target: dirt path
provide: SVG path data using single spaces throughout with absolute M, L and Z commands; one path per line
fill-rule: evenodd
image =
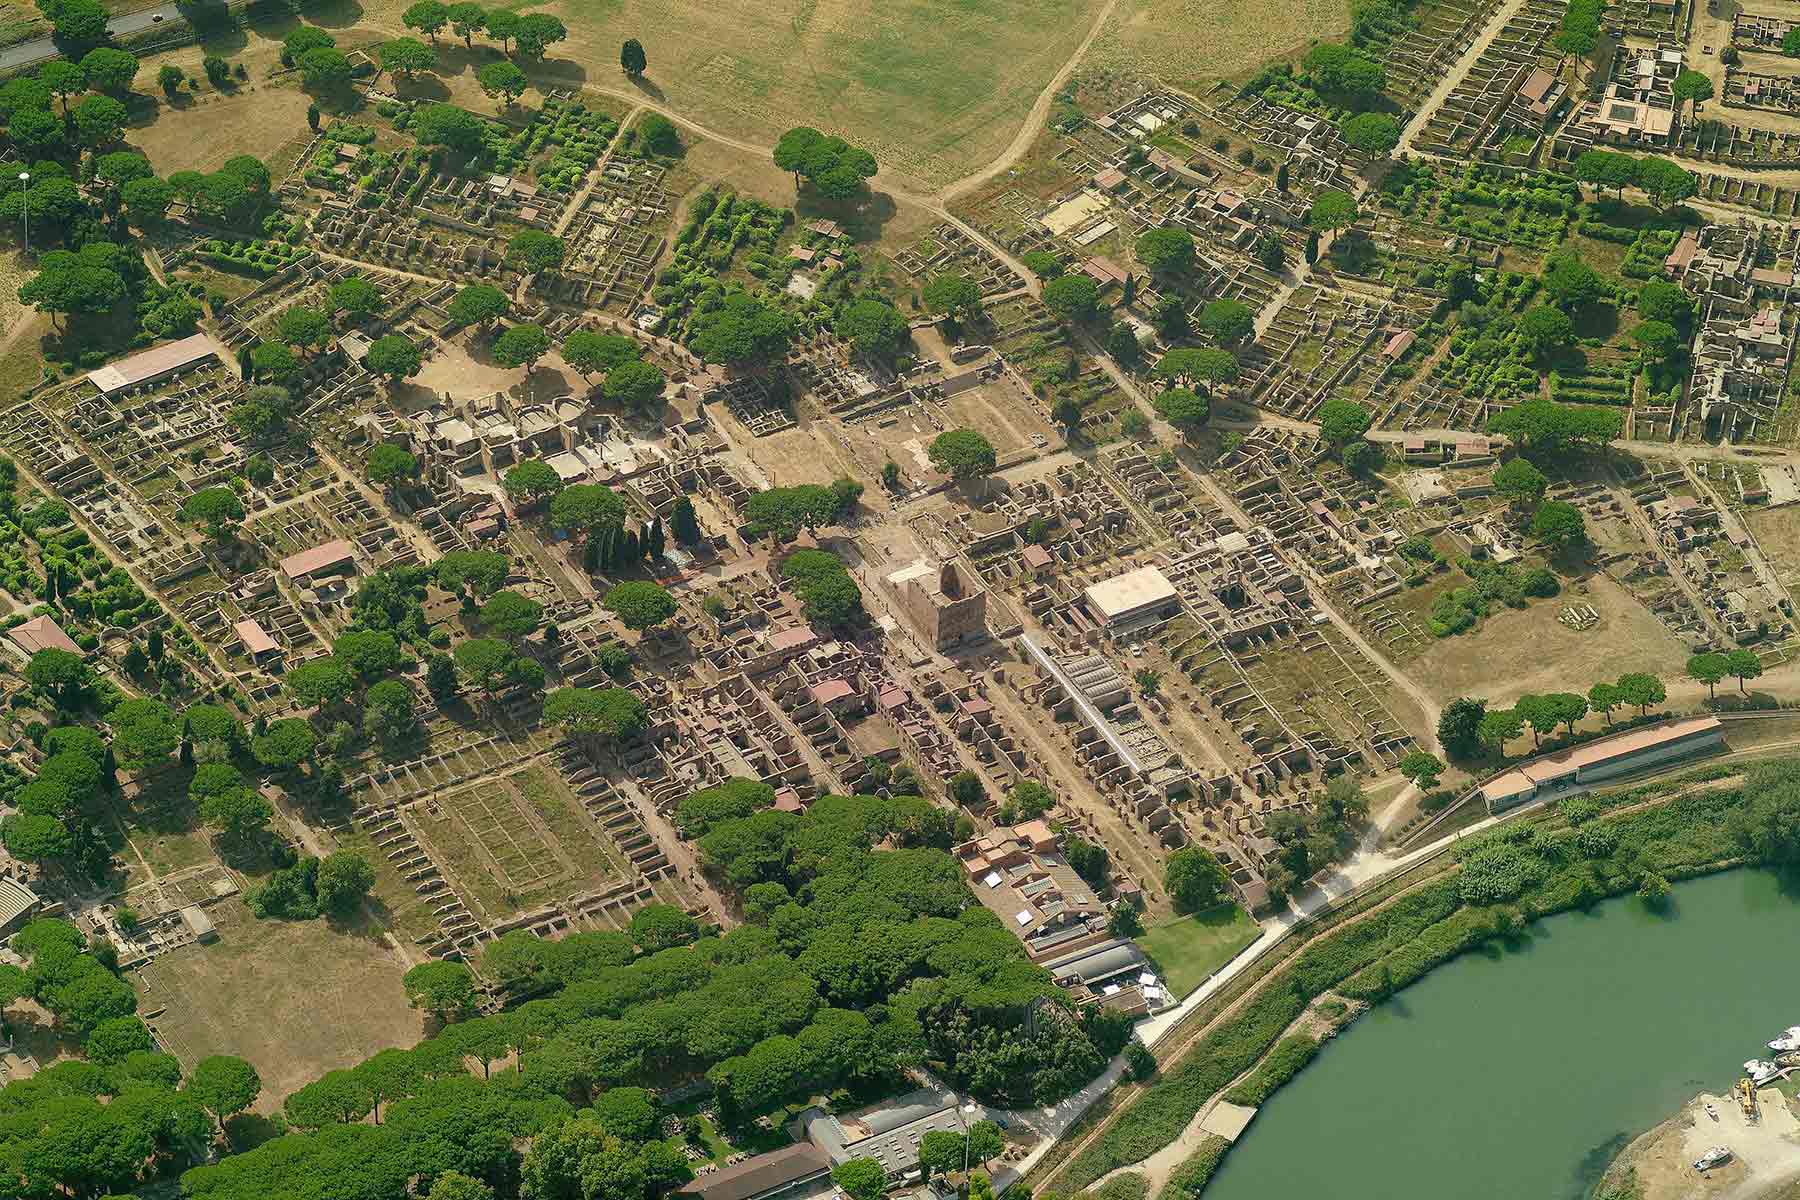
M 1056 94 L 1079 65 L 1118 4 L 1118 0 L 1107 0 L 1092 22 L 1085 37 L 1042 90 L 1008 147 L 987 165 L 933 193 L 921 193 L 895 185 L 879 173 L 873 178 L 882 182 L 884 190 L 897 201 L 913 204 L 947 217 L 943 209 L 950 201 L 1001 174 L 1026 154 L 1042 128 Z M 760 157 L 769 155 L 771 147 L 750 142 L 715 131 L 663 104 L 648 100 L 641 91 L 589 83 L 582 89 L 631 103 L 634 107 L 620 129 L 642 111 L 654 111 L 710 141 Z M 1024 278 L 1031 279 L 1030 273 L 1016 267 Z
M 1437 750 L 1436 728 L 1441 706 L 1400 668 L 1364 637 L 1326 598 L 1306 564 L 1295 562 L 1306 579 L 1316 606 L 1331 622 L 1367 659 L 1417 706 L 1425 718 L 1426 728 L 1424 742 L 1433 751 Z M 1246 511 L 1197 464 L 1191 466 L 1202 487 L 1209 493 L 1215 504 L 1241 528 L 1251 528 L 1255 523 Z
M 313 252 L 317 257 L 332 262 L 364 268 L 373 271 L 401 277 L 430 285 L 440 285 L 445 282 L 443 278 L 382 264 L 321 250 L 315 248 Z
M 1414 118 L 1410 121 L 1393 153 L 1393 157 L 1400 158 L 1411 152 L 1415 141 L 1456 87 L 1462 83 L 1475 64 L 1512 18 L 1525 6 L 1525 0 L 1505 0 L 1492 16 L 1482 31 L 1420 106 Z
M 0 358 L 10 352 L 24 334 L 46 320 L 43 315 L 34 309 L 25 309 L 10 329 L 0 339 Z
M 1305 262 L 1303 256 L 1301 261 L 1294 267 L 1291 280 L 1284 269 L 1281 282 L 1270 299 L 1255 316 L 1253 339 L 1259 339 L 1266 335 L 1280 311 L 1294 294 L 1309 281 L 1314 264 Z M 1321 242 L 1321 256 L 1324 252 L 1324 241 L 1322 237 Z
M 938 193 L 938 200 L 945 204 L 984 184 L 1009 168 L 1027 153 L 1045 122 L 1056 94 L 1067 81 L 1100 33 L 1119 0 L 1108 0 L 1097 15 L 1081 43 L 1041 92 L 1013 140 L 1002 154 L 977 172 L 951 183 Z
M 561 237 L 576 215 L 583 210 L 592 191 L 602 177 L 629 129 L 645 108 L 641 103 L 634 107 L 622 118 L 614 135 L 600 159 L 589 172 L 582 188 L 566 207 L 552 232 L 556 236 Z
M 1230 1083 L 1200 1109 L 1173 1141 L 1148 1157 L 1109 1172 L 1083 1191 L 1095 1193 L 1109 1182 L 1122 1175 L 1140 1175 L 1146 1180 L 1146 1196 L 1157 1197 L 1176 1169 L 1199 1149 L 1209 1135 L 1203 1127 L 1208 1117 L 1221 1102 L 1223 1094 L 1242 1079 L 1242 1075 Z M 1245 1075 L 1255 1070 L 1254 1066 Z

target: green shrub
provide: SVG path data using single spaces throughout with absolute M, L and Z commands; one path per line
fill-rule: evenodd
M 1558 803 L 1558 812 L 1570 826 L 1578 826 L 1599 816 L 1602 810 L 1600 802 L 1590 794 L 1583 794 L 1565 798 Z
M 1280 1087 L 1307 1065 L 1318 1052 L 1320 1044 L 1315 1038 L 1303 1033 L 1283 1038 L 1256 1069 L 1253 1073 L 1227 1092 L 1224 1098 L 1229 1103 L 1258 1108 Z
M 1435 967 L 1498 936 L 1515 933 L 1524 925 L 1524 915 L 1516 910 L 1500 907 L 1473 907 L 1463 909 L 1429 928 L 1339 985 L 1339 992 L 1348 998 L 1372 1002 L 1380 1000 L 1416 981 Z
M 1158 1194 L 1157 1200 L 1197 1200 L 1233 1143 L 1218 1135 L 1209 1135 L 1202 1140 L 1197 1150 L 1172 1171 L 1168 1180 Z
M 1115 1177 L 1099 1187 L 1082 1194 L 1082 1200 L 1146 1200 L 1148 1193 L 1148 1178 L 1141 1173 L 1126 1173 Z

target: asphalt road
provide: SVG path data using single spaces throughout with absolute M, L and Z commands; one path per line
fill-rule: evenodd
M 166 3 L 155 7 L 133 11 L 113 17 L 108 24 L 109 31 L 115 39 L 120 39 L 178 19 L 179 11 L 175 3 Z M 0 71 L 9 71 L 33 65 L 59 56 L 61 52 L 49 36 L 0 49 Z

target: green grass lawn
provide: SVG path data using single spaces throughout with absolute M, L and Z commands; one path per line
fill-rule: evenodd
M 1235 957 L 1259 936 L 1260 928 L 1242 908 L 1233 903 L 1225 903 L 1192 915 L 1174 917 L 1149 929 L 1135 940 L 1153 961 L 1175 997 L 1184 997 L 1214 972 Z

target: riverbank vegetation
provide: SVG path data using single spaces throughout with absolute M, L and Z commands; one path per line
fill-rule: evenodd
M 1226 1102 L 1247 1107 L 1259 1107 L 1275 1091 L 1295 1075 L 1314 1058 L 1320 1046 L 1318 1039 L 1306 1033 L 1298 1033 L 1282 1039 L 1249 1076 L 1229 1090 L 1225 1096 Z
M 1132 1172 L 1118 1175 L 1092 1190 L 1089 1200 L 1146 1200 L 1148 1193 L 1148 1180 L 1144 1174 Z
M 1716 765 L 1687 778 L 1606 794 L 1591 794 L 1518 820 L 1455 848 L 1458 869 L 1401 895 L 1353 923 L 1314 940 L 1262 984 L 1237 1011 L 1214 1026 L 1130 1104 L 1110 1126 L 1047 1181 L 1054 1193 L 1070 1194 L 1169 1145 L 1208 1103 L 1253 1068 L 1229 1099 L 1255 1096 L 1258 1104 L 1313 1057 L 1286 1034 L 1315 1001 L 1327 995 L 1372 1003 L 1390 996 L 1444 961 L 1496 939 L 1515 937 L 1534 919 L 1637 891 L 1649 877 L 1676 881 L 1748 861 L 1787 868 L 1800 867 L 1800 759 L 1781 759 L 1753 765 L 1735 786 L 1720 781 Z M 1689 786 L 1668 794 L 1673 781 Z
M 1209 1134 L 1201 1143 L 1198 1149 L 1178 1166 L 1158 1194 L 1157 1200 L 1195 1200 L 1206 1185 L 1224 1158 L 1232 1143 L 1223 1137 Z

